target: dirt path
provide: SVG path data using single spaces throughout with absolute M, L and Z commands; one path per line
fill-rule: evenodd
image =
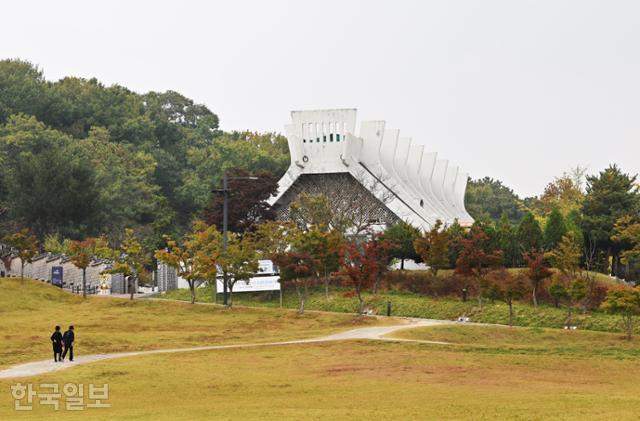
M 391 338 L 386 336 L 396 331 L 404 329 L 425 326 L 433 326 L 451 323 L 445 321 L 421 319 L 406 319 L 408 323 L 399 325 L 360 328 L 322 337 L 307 339 L 276 342 L 206 346 L 197 347 L 153 350 L 132 352 L 85 355 L 77 356 L 73 362 L 66 361 L 61 363 L 49 360 L 19 364 L 0 371 L 0 379 L 18 378 L 39 375 L 70 368 L 78 365 L 117 358 L 167 353 L 188 352 L 223 349 L 243 348 L 325 342 L 347 340 L 379 340 L 439 344 L 449 345 L 445 342 L 426 341 Z

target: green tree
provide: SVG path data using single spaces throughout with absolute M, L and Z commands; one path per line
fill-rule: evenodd
M 573 233 L 575 239 L 578 244 L 583 245 L 585 244 L 584 237 L 581 226 L 582 226 L 582 216 L 579 210 L 575 209 L 567 214 L 565 218 L 566 233 Z
M 518 226 L 517 233 L 517 237 L 519 246 L 522 251 L 535 250 L 542 248 L 543 242 L 543 236 L 542 231 L 538 222 L 533 214 L 530 212 L 523 217 Z
M 0 124 L 4 123 L 10 115 L 14 114 L 23 113 L 38 116 L 42 115 L 47 106 L 48 99 L 46 93 L 46 84 L 42 70 L 28 62 L 17 59 L 18 60 L 0 60 Z
M 298 314 L 304 313 L 306 299 L 308 295 L 308 288 L 311 284 L 314 276 L 315 270 L 319 262 L 307 253 L 288 250 L 290 251 L 280 252 L 275 254 L 270 258 L 278 267 L 280 271 L 280 282 L 282 286 L 293 285 L 298 296 L 299 302 Z
M 515 275 L 503 269 L 493 272 L 488 278 L 489 281 L 488 294 L 491 299 L 501 301 L 507 304 L 509 310 L 508 323 L 509 326 L 513 326 L 514 314 L 513 307 L 514 301 L 523 297 L 526 292 L 526 283 L 520 274 Z
M 315 226 L 306 232 L 300 234 L 296 237 L 292 237 L 293 245 L 297 250 L 307 253 L 317 259 L 318 263 L 315 276 L 323 280 L 325 288 L 325 298 L 329 301 L 329 285 L 331 273 L 339 270 L 340 258 L 340 253 L 344 242 L 344 238 L 341 232 L 336 230 L 327 231 L 318 226 Z
M 67 244 L 67 248 L 65 251 L 71 261 L 76 267 L 82 271 L 82 286 L 83 298 L 86 298 L 86 292 L 87 288 L 86 281 L 86 269 L 96 255 L 100 253 L 99 251 L 107 249 L 106 242 L 103 238 L 88 238 L 83 240 L 69 241 Z
M 68 239 L 66 245 L 64 241 L 61 241 L 57 234 L 48 234 L 45 238 L 43 243 L 43 247 L 44 251 L 51 253 L 55 255 L 61 255 L 65 253 L 65 251 L 68 247 Z
M 617 242 L 616 243 L 625 245 L 625 249 L 621 254 L 621 261 L 626 264 L 631 262 L 640 260 L 640 219 L 627 215 L 625 215 L 617 220 L 614 229 L 614 234 L 611 239 Z
M 610 289 L 607 294 L 606 300 L 602 303 L 602 308 L 606 311 L 613 314 L 618 314 L 622 320 L 627 339 L 631 339 L 634 332 L 635 320 L 638 315 L 640 315 L 640 288 L 636 287 L 637 288 L 620 288 Z
M 561 241 L 556 248 L 549 253 L 549 256 L 554 266 L 565 276 L 575 277 L 578 269 L 579 269 L 580 259 L 582 255 L 582 250 L 579 244 L 578 245 L 573 234 L 570 233 L 564 236 L 563 236 Z
M 406 259 L 410 259 L 420 263 L 421 258 L 414 248 L 414 241 L 420 237 L 420 231 L 407 222 L 399 221 L 386 229 L 382 237 L 382 239 L 387 241 L 394 245 L 394 246 L 390 253 L 390 257 L 400 259 L 400 269 L 404 271 L 404 263 Z
M 561 177 L 557 177 L 545 187 L 544 193 L 534 202 L 533 207 L 539 215 L 549 215 L 554 209 L 558 209 L 563 215 L 580 208 L 585 195 L 582 190 L 582 179 L 584 175 L 585 169 L 577 166 L 571 173 L 564 173 Z
M 220 189 L 224 173 L 235 176 L 257 175 L 258 180 L 230 180 L 231 199 L 235 206 L 229 209 L 239 215 L 236 219 L 230 217 L 230 221 L 242 221 L 244 226 L 239 228 L 232 227 L 235 232 L 248 229 L 246 221 L 247 217 L 260 216 L 262 220 L 271 218 L 265 216 L 269 210 L 264 203 L 277 191 L 277 181 L 286 170 L 289 163 L 288 149 L 282 150 L 282 144 L 287 142 L 283 137 L 271 134 L 244 133 L 234 135 L 224 134 L 215 138 L 215 142 L 203 145 L 197 144 L 186 149 L 186 170 L 182 170 L 182 185 L 176 186 L 175 190 L 176 198 L 188 209 L 196 213 L 205 210 L 207 222 L 221 226 L 221 196 L 211 196 L 212 189 Z
M 554 249 L 560 242 L 567 231 L 566 225 L 563 217 L 558 208 L 553 208 L 546 221 L 544 232 L 544 247 L 548 250 Z
M 170 238 L 166 238 L 166 248 L 156 251 L 155 258 L 176 269 L 178 275 L 187 281 L 191 295 L 191 304 L 195 304 L 196 296 L 196 288 L 205 282 L 216 280 L 216 266 L 219 256 L 220 235 L 214 226 L 207 226 L 203 221 L 195 221 L 192 225 L 191 231 L 186 235 L 182 244 Z
M 522 218 L 524 205 L 521 199 L 509 188 L 503 185 L 501 181 L 493 179 L 489 177 L 477 180 L 470 180 L 468 184 L 465 196 L 465 206 L 470 215 L 475 219 L 489 218 L 497 222 L 500 217 L 505 212 L 512 223 L 516 223 Z
M 223 282 L 226 280 L 228 287 L 229 295 L 228 306 L 232 307 L 233 289 L 236 283 L 242 281 L 248 282 L 258 271 L 258 256 L 253 235 L 250 234 L 240 235 L 236 233 L 230 232 L 228 238 L 226 254 L 220 253 L 217 259 L 217 265 L 222 272 L 223 278 Z M 219 250 L 222 250 L 222 237 L 220 236 Z
M 5 157 L 7 175 L 6 180 L 6 195 L 11 198 L 8 212 L 11 219 L 31 229 L 41 241 L 47 233 L 59 233 L 66 237 L 81 237 L 89 233 L 96 232 L 95 219 L 97 211 L 98 187 L 95 180 L 95 174 L 90 163 L 82 159 L 70 146 L 71 139 L 59 132 L 47 128 L 32 117 L 20 115 L 10 117 L 6 125 L 0 128 L 0 154 Z
M 639 197 L 636 182 L 636 177 L 624 173 L 615 165 L 611 165 L 597 175 L 587 177 L 586 195 L 582 206 L 583 220 L 583 228 L 586 234 L 593 237 L 597 243 L 597 247 L 605 252 L 607 259 L 612 258 L 612 273 L 618 274 L 618 269 L 621 250 L 613 239 L 615 222 L 620 218 L 626 215 L 634 215 L 638 210 Z
M 174 91 L 139 94 L 119 85 L 106 86 L 94 78 L 66 77 L 54 82 L 45 81 L 41 70 L 29 63 L 17 60 L 2 60 L 0 66 L 0 230 L 7 232 L 28 226 L 41 241 L 47 233 L 78 239 L 106 233 L 117 247 L 126 226 L 134 228 L 144 248 L 153 251 L 162 244 L 162 233 L 178 238 L 188 231 L 193 217 L 200 217 L 211 198 L 211 190 L 218 186 L 223 173 L 236 168 L 254 173 L 270 172 L 276 180 L 286 171 L 289 161 L 287 142 L 283 136 L 274 133 L 220 132 L 218 117 L 206 107 Z M 235 203 L 250 207 L 250 216 L 255 215 L 252 205 L 256 198 L 249 195 L 248 200 L 240 199 Z
M 492 253 L 498 250 L 501 250 L 500 245 L 498 234 L 494 222 L 491 220 L 485 219 L 475 220 L 471 228 L 477 228 L 486 234 L 487 240 L 482 243 L 483 250 L 487 253 Z
M 496 238 L 500 249 L 503 250 L 505 265 L 509 267 L 515 267 L 519 266 L 521 259 L 521 250 L 519 249 L 516 229 L 513 226 L 506 213 L 503 213 L 500 219 L 496 224 Z
M 154 174 L 157 164 L 155 160 L 150 154 L 143 151 L 137 151 L 130 145 L 111 142 L 109 132 L 103 128 L 91 128 L 88 137 L 81 142 L 74 142 L 72 148 L 81 161 L 90 163 L 95 175 L 95 182 L 99 187 L 98 196 L 95 204 L 97 213 L 95 222 L 108 237 L 117 242 L 121 241 L 126 227 L 139 227 L 158 217 L 160 212 L 167 211 L 161 206 L 162 200 L 159 187 L 154 183 Z
M 301 229 L 306 231 L 314 226 L 321 226 L 327 229 L 331 229 L 344 230 L 342 224 L 336 221 L 328 199 L 325 195 L 319 194 L 313 194 L 302 192 L 296 198 L 290 205 L 290 219 Z
M 119 249 L 109 254 L 112 256 L 112 269 L 108 272 L 122 274 L 129 283 L 128 287 L 130 294 L 130 300 L 133 300 L 137 282 L 148 278 L 148 272 L 145 266 L 151 261 L 135 234 L 134 229 L 125 229 L 124 237 Z M 100 256 L 100 251 L 97 252 Z M 101 253 L 104 257 L 104 252 Z
M 549 293 L 554 300 L 554 305 L 557 309 L 562 301 L 568 299 L 569 295 L 567 290 L 563 284 L 558 279 L 554 279 L 549 287 Z
M 573 309 L 585 299 L 587 292 L 587 286 L 583 278 L 564 275 L 556 276 L 549 288 L 549 293 L 554 299 L 554 305 L 558 308 L 560 303 L 564 303 L 567 310 L 566 327 L 571 327 L 573 323 Z
M 3 242 L 15 252 L 20 259 L 21 265 L 21 281 L 24 281 L 24 267 L 26 263 L 31 263 L 33 259 L 38 253 L 38 243 L 36 237 L 31 234 L 28 229 L 23 229 L 15 233 L 8 235 L 3 238 Z
M 286 252 L 290 247 L 294 240 L 300 236 L 301 232 L 295 224 L 290 221 L 275 221 L 266 221 L 257 225 L 254 232 L 256 244 L 256 249 L 262 259 L 268 259 L 273 255 Z

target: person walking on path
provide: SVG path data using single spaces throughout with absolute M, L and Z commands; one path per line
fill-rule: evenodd
M 73 346 L 75 337 L 74 334 L 74 326 L 70 325 L 68 329 L 63 335 L 64 351 L 61 357 L 63 362 L 68 352 L 69 352 L 69 361 L 73 361 Z
M 55 331 L 50 338 L 52 342 L 53 347 L 54 359 L 55 362 L 62 361 L 62 345 L 63 337 L 60 331 L 60 326 L 55 326 Z

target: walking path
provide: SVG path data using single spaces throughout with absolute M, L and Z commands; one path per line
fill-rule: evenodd
M 406 319 L 408 323 L 399 325 L 369 327 L 354 329 L 327 336 L 316 338 L 275 342 L 240 344 L 208 346 L 129 352 L 76 356 L 73 362 L 66 361 L 62 363 L 49 360 L 19 364 L 0 371 L 0 379 L 4 379 L 33 376 L 61 370 L 88 363 L 124 357 L 169 353 L 203 351 L 209 350 L 271 346 L 350 340 L 381 340 L 450 345 L 445 342 L 427 341 L 393 338 L 386 336 L 396 331 L 409 328 L 447 324 L 452 322 L 424 319 Z

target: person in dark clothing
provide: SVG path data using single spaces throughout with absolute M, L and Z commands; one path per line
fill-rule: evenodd
M 61 358 L 62 350 L 62 345 L 63 337 L 60 331 L 60 326 L 56 326 L 55 331 L 50 338 L 52 342 L 53 347 L 54 359 L 55 362 L 62 361 L 62 356 Z
M 73 361 L 73 346 L 75 337 L 74 336 L 74 327 L 69 325 L 69 329 L 65 332 L 63 336 L 64 350 L 61 357 L 63 361 L 69 351 L 69 361 Z

